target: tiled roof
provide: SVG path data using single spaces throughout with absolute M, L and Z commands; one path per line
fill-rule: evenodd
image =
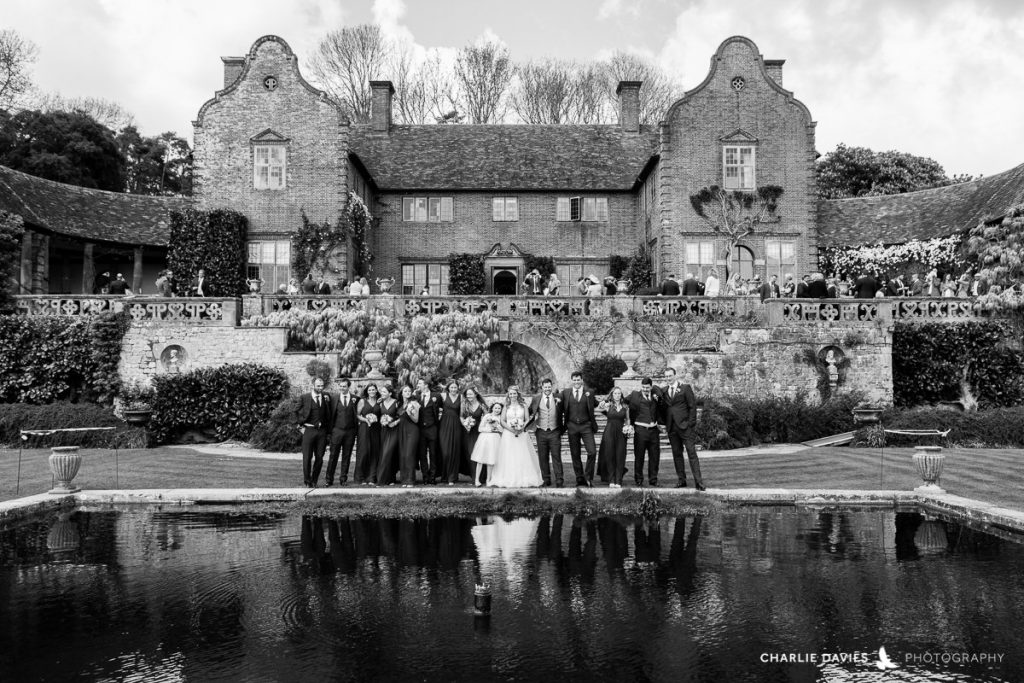
M 123 244 L 165 246 L 169 236 L 169 211 L 187 209 L 193 201 L 189 198 L 145 196 L 83 188 L 42 179 L 0 165 L 0 209 L 22 216 L 27 224 L 61 234 L 87 240 L 114 242 Z
M 455 125 L 392 126 L 389 133 L 376 132 L 368 125 L 352 125 L 350 149 L 370 174 L 375 185 L 382 190 L 490 190 L 494 189 L 535 191 L 554 190 L 630 190 L 657 149 L 657 135 L 652 127 L 642 126 L 639 133 L 625 133 L 616 125 Z
M 972 228 L 983 220 L 1003 216 L 1009 208 L 1024 201 L 1024 164 L 1004 172 L 970 182 L 903 194 L 820 201 L 819 206 L 819 245 L 825 247 L 883 243 L 888 244 L 902 243 L 914 239 L 927 239 L 949 235 Z

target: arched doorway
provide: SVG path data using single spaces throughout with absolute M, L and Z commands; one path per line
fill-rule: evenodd
M 514 270 L 500 268 L 502 269 L 495 268 L 492 274 L 493 293 L 497 295 L 516 295 L 518 292 L 518 273 Z
M 737 248 L 737 254 L 738 272 L 741 279 L 745 281 L 754 277 L 754 254 L 750 248 L 740 245 Z
M 501 395 L 511 383 L 518 385 L 523 393 L 528 395 L 540 392 L 542 379 L 554 379 L 554 371 L 546 358 L 538 351 L 524 344 L 510 341 L 494 342 L 489 348 L 489 360 L 488 365 L 481 374 L 481 391 L 489 395 Z

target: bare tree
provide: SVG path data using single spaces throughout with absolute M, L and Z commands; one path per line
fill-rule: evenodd
M 481 124 L 502 122 L 507 110 L 507 95 L 514 73 L 514 66 L 505 47 L 494 42 L 487 42 L 478 45 L 464 47 L 459 51 L 455 67 L 456 79 L 460 89 L 459 98 L 463 110 L 471 123 Z
M 524 124 L 584 124 L 601 122 L 604 105 L 604 82 L 594 65 L 549 60 L 525 64 L 517 69 L 516 85 L 509 99 L 511 108 Z
M 418 61 L 411 45 L 404 43 L 396 47 L 391 69 L 393 83 L 396 91 L 395 105 L 396 121 L 407 124 L 421 124 L 434 123 L 447 116 L 457 108 L 454 86 L 454 75 L 450 64 L 446 63 L 439 52 L 431 51 Z
M 394 53 L 394 46 L 383 34 L 378 25 L 366 24 L 331 31 L 321 40 L 309 64 L 311 72 L 318 84 L 340 103 L 354 122 L 366 122 L 370 120 L 372 96 L 369 81 L 382 78 L 389 69 Z
M 79 112 L 87 114 L 99 123 L 116 132 L 126 127 L 134 124 L 135 117 L 117 102 L 96 97 L 65 97 L 58 93 L 42 94 L 34 100 L 33 107 L 42 111 L 50 113 L 57 111 L 68 112 Z
M 661 67 L 642 56 L 621 51 L 617 51 L 601 65 L 606 81 L 606 95 L 610 110 L 614 111 L 616 98 L 615 90 L 619 81 L 643 81 L 640 91 L 640 123 L 653 124 L 662 119 L 673 102 L 681 96 L 683 91 Z
M 0 108 L 7 109 L 18 107 L 23 103 L 23 98 L 32 90 L 32 83 L 29 71 L 29 66 L 37 60 L 38 48 L 34 43 L 22 37 L 13 29 L 0 30 Z

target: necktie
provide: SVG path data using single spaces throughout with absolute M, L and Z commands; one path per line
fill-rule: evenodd
M 581 401 L 580 400 L 580 394 L 579 390 L 576 390 L 574 393 L 574 397 L 577 402 Z
M 321 405 L 321 401 L 320 396 L 318 393 L 316 396 L 315 394 L 315 401 L 318 407 Z
M 545 407 L 546 409 L 550 409 L 550 395 L 547 395 L 545 401 Z
M 347 407 L 348 401 L 348 396 L 346 395 L 345 394 L 342 398 L 342 403 L 344 407 Z
M 669 391 L 669 396 L 674 398 L 675 388 L 674 386 L 670 386 Z

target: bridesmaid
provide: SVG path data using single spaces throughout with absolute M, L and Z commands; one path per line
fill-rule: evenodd
M 460 466 L 460 472 L 469 476 L 473 476 L 471 457 L 479 435 L 481 420 L 488 409 L 481 396 L 473 385 L 466 389 L 462 402 L 462 408 L 460 414 L 463 432 L 463 449 Z M 475 478 L 479 482 L 479 475 Z
M 394 395 L 394 390 L 389 384 L 383 384 L 380 388 L 381 399 L 378 406 L 380 420 L 381 434 L 380 457 L 377 472 L 377 484 L 382 486 L 395 484 L 395 474 L 398 468 L 398 450 L 399 440 L 398 423 L 399 407 L 398 402 Z
M 379 422 L 379 393 L 375 384 L 370 383 L 364 388 L 363 396 L 357 404 L 357 411 L 358 431 L 356 460 L 354 477 L 358 483 L 365 482 L 375 486 L 375 476 L 380 457 L 381 439 L 381 428 Z
M 607 399 L 598 406 L 598 411 L 606 413 L 607 421 L 601 440 L 599 459 L 604 470 L 610 478 L 609 488 L 621 488 L 625 468 L 626 456 L 626 436 L 624 432 L 628 419 L 628 405 L 624 402 L 621 388 L 614 386 Z
M 442 399 L 441 413 L 439 431 L 439 442 L 441 457 L 441 466 L 439 470 L 440 479 L 449 486 L 454 486 L 458 480 L 460 463 L 463 451 L 463 438 L 464 430 L 460 417 L 462 406 L 458 383 L 451 379 L 447 384 Z
M 398 427 L 398 444 L 400 476 L 403 488 L 412 488 L 415 482 L 415 476 L 419 438 L 419 432 L 418 421 L 420 405 L 415 396 L 412 387 L 408 385 L 404 385 L 401 390 Z

